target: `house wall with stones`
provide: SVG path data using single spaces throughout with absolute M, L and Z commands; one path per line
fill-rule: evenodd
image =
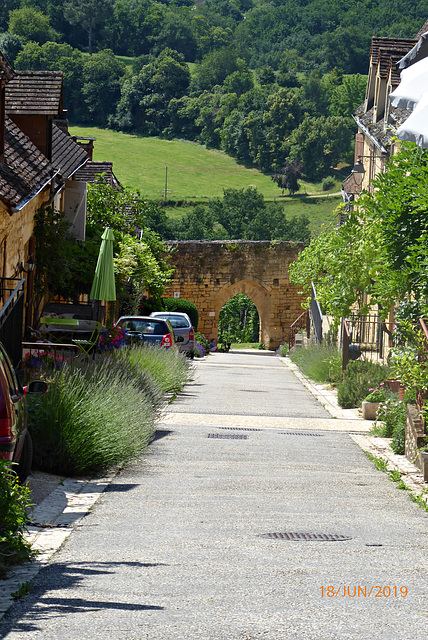
M 178 297 L 190 300 L 197 306 L 199 314 L 199 323 L 198 330 L 209 339 L 217 339 L 219 314 L 225 303 L 236 294 L 243 293 L 251 299 L 257 308 L 260 320 L 260 339 L 268 348 L 273 349 L 288 340 L 290 326 L 302 312 L 301 305 L 303 298 L 289 280 L 289 267 L 304 247 L 304 243 L 239 241 L 186 241 L 171 243 L 172 253 L 170 262 L 175 266 L 175 270 L 172 283 L 164 292 L 164 297 Z
M 21 210 L 11 215 L 0 203 L 0 277 L 19 277 L 19 266 L 21 261 L 25 267 L 29 255 L 28 248 L 29 241 L 33 233 L 34 225 L 34 216 L 37 209 L 49 198 L 49 189 L 47 188 L 34 198 Z

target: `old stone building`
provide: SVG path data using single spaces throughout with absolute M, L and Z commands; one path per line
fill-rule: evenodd
M 256 306 L 260 321 L 260 340 L 267 348 L 274 349 L 288 340 L 290 326 L 302 312 L 302 297 L 297 288 L 289 282 L 289 267 L 304 247 L 303 243 L 235 240 L 236 241 L 186 241 L 170 243 L 172 248 L 172 261 L 175 267 L 173 280 L 164 293 L 165 297 L 181 297 L 189 300 L 197 306 L 200 319 L 198 330 L 210 339 L 217 339 L 219 314 L 225 303 L 239 292 L 248 296 Z
M 363 189 L 370 191 L 372 182 L 376 175 L 384 171 L 389 158 L 395 154 L 400 146 L 400 141 L 397 137 L 397 130 L 404 124 L 411 114 L 410 109 L 391 106 L 390 94 L 400 85 L 400 73 L 402 66 L 399 62 L 428 34 L 428 20 L 414 38 L 400 38 L 372 37 L 367 85 L 365 100 L 358 108 L 353 116 L 358 129 L 355 139 L 354 169 L 343 184 L 343 197 L 346 202 L 353 201 Z M 422 55 L 428 55 L 428 46 L 422 49 Z
M 51 204 L 59 209 L 69 209 L 70 222 L 75 223 L 77 232 L 83 226 L 77 222 L 76 211 L 80 213 L 84 228 L 86 208 L 86 185 L 77 182 L 78 198 L 68 198 L 67 191 L 73 191 L 72 178 L 76 171 L 88 161 L 87 153 L 67 135 L 67 120 L 62 104 L 62 74 L 58 72 L 15 72 L 0 52 L 0 246 L 0 274 L 1 290 L 0 313 L 0 335 L 6 346 L 20 344 L 25 324 L 32 324 L 33 271 L 30 267 L 36 260 L 34 235 L 34 217 L 39 207 Z

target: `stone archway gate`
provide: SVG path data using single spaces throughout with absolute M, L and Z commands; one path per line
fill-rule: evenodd
M 302 314 L 301 302 L 303 298 L 289 280 L 289 266 L 304 248 L 305 244 L 281 241 L 237 241 L 189 241 L 169 242 L 172 252 L 170 261 L 175 267 L 173 280 L 164 293 L 164 297 L 178 297 L 190 300 L 197 306 L 199 314 L 199 323 L 198 330 L 209 339 L 217 339 L 219 314 L 225 303 L 236 294 L 243 293 L 251 299 L 257 308 L 260 320 L 260 340 L 271 350 L 288 341 L 290 325 Z

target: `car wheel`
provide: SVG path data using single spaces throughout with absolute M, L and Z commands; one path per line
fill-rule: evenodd
M 24 482 L 27 478 L 30 472 L 32 463 L 33 453 L 33 445 L 31 437 L 29 432 L 27 431 L 25 438 L 21 455 L 20 459 L 18 463 L 17 472 L 18 477 L 20 482 Z

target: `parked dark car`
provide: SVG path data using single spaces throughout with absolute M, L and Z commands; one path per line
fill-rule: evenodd
M 25 394 L 30 393 L 45 393 L 47 389 L 47 383 L 38 380 L 32 382 L 23 388 L 12 366 L 8 356 L 2 344 L 0 342 L 0 457 L 18 464 L 15 469 L 21 483 L 26 479 L 31 469 L 33 448 L 30 434 L 27 427 L 27 411 Z
M 172 327 L 168 321 L 160 318 L 155 318 L 148 316 L 121 316 L 118 320 L 115 325 L 123 330 L 127 337 L 130 343 L 134 343 L 143 342 L 149 344 L 154 344 L 166 348 L 171 348 L 175 347 L 175 341 Z
M 190 318 L 186 313 L 178 312 L 152 312 L 151 317 L 161 318 L 169 321 L 173 329 L 175 340 L 179 351 L 183 353 L 190 358 L 194 358 L 195 342 L 195 333 Z

